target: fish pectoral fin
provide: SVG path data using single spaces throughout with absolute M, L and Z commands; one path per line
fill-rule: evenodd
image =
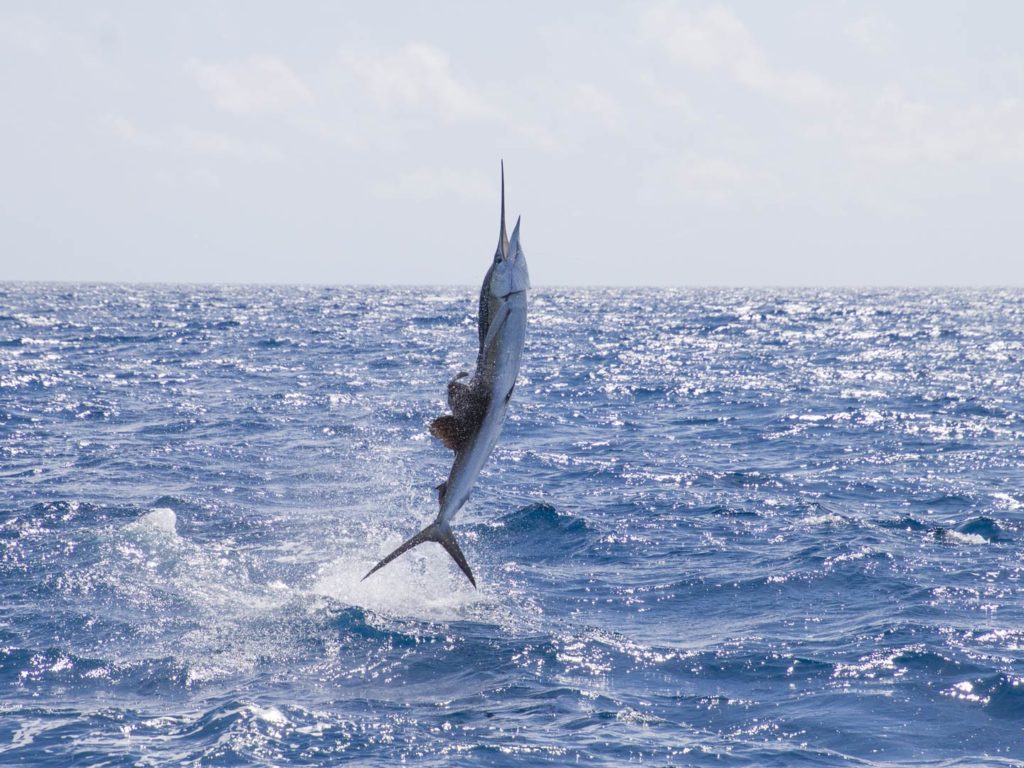
M 440 543 L 458 565 L 474 587 L 478 588 L 470 567 L 456 540 L 452 531 L 447 523 L 436 521 L 409 539 L 375 565 L 361 580 L 364 580 L 409 550 L 427 541 L 433 541 Z
M 486 335 L 482 342 L 480 347 L 481 351 L 485 350 L 493 343 L 495 338 L 508 319 L 510 314 L 510 310 L 507 304 L 503 304 L 497 317 L 491 319 Z
M 448 448 L 453 451 L 458 451 L 460 444 L 460 433 L 459 424 L 456 418 L 451 415 L 446 415 L 438 418 L 431 422 L 429 429 L 431 435 L 439 439 Z

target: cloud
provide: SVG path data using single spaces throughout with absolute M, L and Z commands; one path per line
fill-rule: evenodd
M 676 88 L 663 85 L 659 80 L 650 73 L 643 73 L 639 79 L 644 95 L 649 102 L 658 108 L 677 113 L 688 121 L 698 121 L 700 116 L 686 93 Z
M 421 168 L 388 181 L 380 181 L 371 188 L 375 197 L 389 199 L 403 198 L 424 200 L 454 196 L 471 199 L 490 200 L 494 195 L 494 183 L 477 173 L 463 173 L 449 168 Z
M 177 139 L 185 150 L 203 154 L 248 161 L 267 162 L 278 161 L 283 157 L 278 149 L 264 142 L 242 140 L 218 132 L 199 130 L 186 126 L 180 126 L 176 132 Z
M 686 198 L 717 206 L 729 205 L 739 200 L 755 197 L 768 197 L 774 188 L 771 180 L 728 157 L 708 155 L 689 152 L 671 166 L 671 183 Z
M 395 51 L 374 54 L 363 52 L 345 52 L 342 57 L 345 64 L 380 107 L 388 110 L 424 112 L 437 116 L 448 122 L 494 118 L 498 111 L 469 84 L 461 81 L 452 73 L 448 57 L 442 50 L 429 45 L 410 42 Z
M 270 56 L 255 56 L 239 61 L 215 64 L 205 63 L 194 60 L 188 62 L 187 68 L 201 88 L 209 94 L 220 108 L 229 112 L 244 114 L 269 113 L 284 113 L 314 100 L 312 92 L 287 64 L 278 58 Z
M 0 17 L 0 46 L 24 50 L 36 55 L 46 55 L 53 51 L 56 44 L 66 42 L 58 38 L 63 37 L 49 24 L 40 16 L 29 14 L 17 14 Z
M 578 83 L 571 90 L 570 103 L 574 111 L 593 115 L 607 128 L 615 129 L 620 126 L 622 118 L 622 112 L 617 102 L 608 93 L 592 83 Z
M 878 15 L 870 14 L 858 18 L 847 25 L 845 30 L 848 37 L 861 49 L 873 55 L 879 55 L 887 52 L 894 47 L 895 31 L 893 25 L 887 18 Z
M 646 37 L 654 42 L 671 58 L 699 70 L 724 72 L 739 84 L 770 97 L 790 102 L 814 104 L 832 101 L 835 96 L 833 89 L 824 79 L 811 72 L 784 69 L 773 66 L 757 44 L 748 29 L 730 9 L 717 5 L 693 13 L 679 9 L 671 4 L 661 4 L 644 13 L 641 19 L 641 30 Z
M 258 162 L 274 162 L 282 159 L 282 154 L 278 149 L 264 142 L 241 139 L 218 132 L 198 129 L 185 125 L 181 125 L 154 133 L 142 130 L 130 118 L 116 114 L 108 114 L 102 120 L 102 125 L 109 134 L 126 143 L 138 148 L 168 152 L 195 154 Z
M 862 159 L 888 165 L 899 165 L 917 162 L 946 165 L 963 161 L 970 162 L 990 161 L 1000 163 L 1024 163 L 1024 101 L 1014 97 L 1007 97 L 985 104 L 939 106 L 910 98 L 897 88 L 889 88 L 864 109 L 854 114 L 848 114 L 837 127 L 838 133 Z
M 945 98 L 924 94 L 914 84 L 915 70 L 887 72 L 893 83 L 841 90 L 813 72 L 776 66 L 759 46 L 751 31 L 733 11 L 718 4 L 696 11 L 667 2 L 649 9 L 642 17 L 641 31 L 674 61 L 698 71 L 719 74 L 758 94 L 806 107 L 781 135 L 813 141 L 824 154 L 833 178 L 869 180 L 871 198 L 891 197 L 909 188 L 907 179 L 922 178 L 934 185 L 937 179 L 955 189 L 954 173 L 986 165 L 1018 165 L 1024 161 L 1024 101 L 1015 93 L 993 98 L 975 96 L 964 102 L 951 92 Z M 780 178 L 750 170 L 750 166 L 727 158 L 749 157 L 751 145 L 762 155 L 769 142 L 757 137 L 721 133 L 708 154 L 690 154 L 675 162 L 673 180 L 684 195 L 722 203 L 753 196 L 769 200 L 779 192 Z M 896 29 L 887 17 L 871 14 L 850 20 L 836 19 L 835 31 L 874 56 L 884 54 L 895 45 Z M 756 164 L 770 168 L 771 162 Z
M 133 120 L 122 115 L 114 114 L 107 114 L 102 119 L 102 124 L 108 133 L 125 142 L 140 147 L 154 149 L 163 146 L 163 141 L 158 137 L 144 132 L 139 129 Z

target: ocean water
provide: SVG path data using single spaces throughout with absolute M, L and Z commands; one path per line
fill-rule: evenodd
M 1021 546 L 1024 536 L 1024 293 L 1019 291 L 535 290 L 523 367 L 504 434 L 455 528 L 481 585 L 474 591 L 440 547 L 426 544 L 360 584 L 373 562 L 431 519 L 451 455 L 425 432 L 442 408 L 446 381 L 475 358 L 475 296 L 472 288 L 176 287 L 0 284 L 0 765 L 559 765 L 788 766 L 1017 765 L 1024 759 L 1024 616 Z

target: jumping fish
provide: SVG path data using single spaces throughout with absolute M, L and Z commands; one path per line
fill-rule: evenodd
M 510 240 L 507 235 L 505 220 L 504 175 L 502 162 L 501 183 L 501 213 L 499 239 L 493 261 L 485 275 L 480 293 L 478 327 L 479 347 L 474 375 L 462 371 L 448 383 L 447 392 L 450 413 L 434 420 L 430 425 L 430 433 L 456 454 L 447 480 L 438 485 L 439 513 L 433 522 L 380 561 L 364 576 L 363 580 L 422 542 L 433 541 L 442 545 L 476 588 L 476 583 L 470 567 L 451 530 L 451 521 L 468 499 L 477 477 L 499 437 L 518 374 L 525 337 L 529 280 L 527 265 L 520 243 L 520 222 L 518 218 Z

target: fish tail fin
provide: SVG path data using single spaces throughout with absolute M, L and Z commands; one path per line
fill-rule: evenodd
M 477 587 L 472 571 L 450 527 L 446 526 L 444 533 L 440 538 L 436 539 L 444 548 L 460 568 L 475 588 Z
M 375 565 L 361 580 L 364 580 L 409 550 L 427 541 L 433 541 L 441 544 L 467 577 L 473 586 L 477 587 L 472 571 L 448 524 L 436 521 L 405 542 Z

